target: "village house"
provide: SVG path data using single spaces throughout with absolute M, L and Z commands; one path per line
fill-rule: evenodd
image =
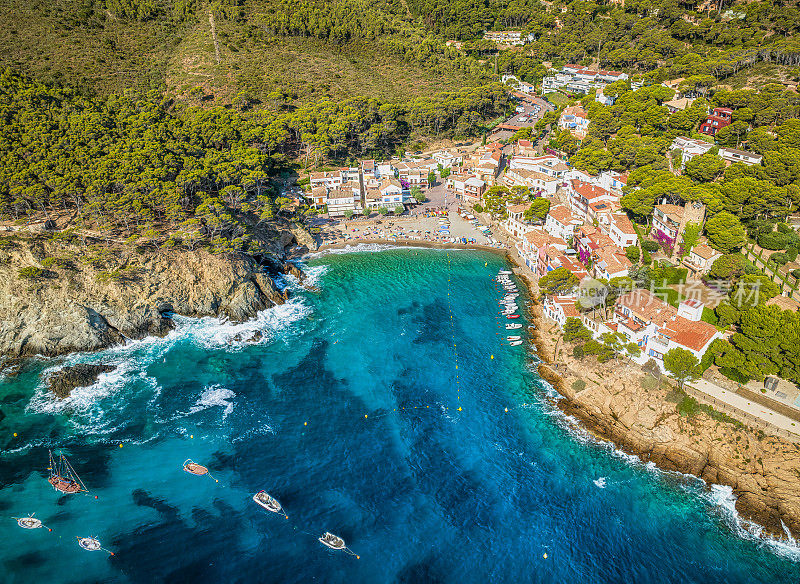
M 535 273 L 542 276 L 545 272 L 540 270 L 540 266 L 546 266 L 546 262 L 542 263 L 546 247 L 552 247 L 554 255 L 559 255 L 567 250 L 568 244 L 562 239 L 551 235 L 540 227 L 533 227 L 525 233 L 515 245 L 516 249 L 527 266 Z
M 381 202 L 384 206 L 391 205 L 390 209 L 399 204 L 402 204 L 404 200 L 404 190 L 401 184 L 397 179 L 389 178 L 384 178 L 381 183 L 379 190 L 381 194 Z
M 347 184 L 328 190 L 325 202 L 327 206 L 327 212 L 330 217 L 337 217 L 345 215 L 349 211 L 355 213 L 362 212 L 363 207 L 358 183 L 347 183 Z
M 306 197 L 309 201 L 309 204 L 318 209 L 324 207 L 327 196 L 327 189 L 323 186 L 315 186 L 317 187 L 312 187 L 309 193 Z
M 551 320 L 555 321 L 558 325 L 563 327 L 567 318 L 580 318 L 581 315 L 576 306 L 577 299 L 575 294 L 563 296 L 546 296 L 542 305 L 544 315 Z
M 629 271 L 632 266 L 632 262 L 627 258 L 626 254 L 617 248 L 612 246 L 606 246 L 595 251 L 593 255 L 592 273 L 594 278 L 603 279 L 609 281 L 614 278 L 628 276 Z
M 638 241 L 638 236 L 631 221 L 625 213 L 616 213 L 612 215 L 611 222 L 608 229 L 608 235 L 617 248 L 624 249 L 630 246 L 637 245 Z
M 631 342 L 637 343 L 643 350 L 637 361 L 641 364 L 653 357 L 663 371 L 663 355 L 672 348 L 681 348 L 689 351 L 700 359 L 713 341 L 722 337 L 721 333 L 712 325 L 701 320 L 704 305 L 699 301 L 694 299 L 684 300 L 677 309 L 662 300 L 649 290 L 637 289 L 620 296 L 615 303 L 614 320 L 618 326 L 617 330 Z
M 556 191 L 560 183 L 559 179 L 536 171 L 517 168 L 508 168 L 504 174 L 501 182 L 508 187 L 523 186 L 531 190 L 533 194 L 540 195 L 552 196 Z
M 721 257 L 722 253 L 712 248 L 705 244 L 699 244 L 692 247 L 688 255 L 683 260 L 684 266 L 689 269 L 690 273 L 694 276 L 699 276 L 708 273 L 715 260 Z
M 463 155 L 461 154 L 452 152 L 448 150 L 441 150 L 435 153 L 434 153 L 432 157 L 435 162 L 443 168 L 451 168 L 455 166 L 461 166 L 463 162 Z
M 463 202 L 474 204 L 479 202 L 486 189 L 486 183 L 478 177 L 472 176 L 465 181 L 462 196 Z
M 598 225 L 604 232 L 608 232 L 613 215 L 618 211 L 620 207 L 618 201 L 611 201 L 601 200 L 589 203 L 587 210 L 586 222 Z
M 576 227 L 580 226 L 583 222 L 573 216 L 569 209 L 563 205 L 556 205 L 551 207 L 546 218 L 544 228 L 550 235 L 568 241 L 573 235 Z
M 679 111 L 683 111 L 689 107 L 695 101 L 694 98 L 682 97 L 674 98 L 674 99 L 663 102 L 663 106 L 667 107 L 670 113 L 673 114 Z
M 507 31 L 486 31 L 483 38 L 486 40 L 501 44 L 514 45 L 523 45 L 534 40 L 534 34 L 526 34 L 521 31 Z
M 528 156 L 518 155 L 512 157 L 509 162 L 509 168 L 514 170 L 519 169 L 535 171 L 558 179 L 564 179 L 571 168 L 557 157 L 552 155 L 538 156 Z
M 327 189 L 332 189 L 341 186 L 345 181 L 341 171 L 330 171 L 328 172 L 316 172 L 310 174 L 310 185 L 312 189 L 316 187 L 323 187 Z
M 661 204 L 655 206 L 652 218 L 652 233 L 660 243 L 664 243 L 671 247 L 675 245 L 678 239 L 680 227 L 683 221 L 684 207 L 672 204 Z
M 670 151 L 681 151 L 681 169 L 694 157 L 705 154 L 710 151 L 714 144 L 705 141 L 678 136 L 673 142 L 670 147 Z
M 719 147 L 718 156 L 724 160 L 727 166 L 735 162 L 739 162 L 749 166 L 761 164 L 762 156 L 751 152 L 725 147 Z
M 699 132 L 711 136 L 715 136 L 718 130 L 731 124 L 733 111 L 731 108 L 719 107 L 714 109 L 704 122 L 700 125 Z
M 591 204 L 602 202 L 618 204 L 620 197 L 619 195 L 595 185 L 574 179 L 567 183 L 566 190 L 569 205 L 574 215 L 580 219 L 585 221 L 589 220 L 589 209 Z
M 370 179 L 376 180 L 380 177 L 374 160 L 365 160 L 361 163 L 362 175 L 364 180 L 367 181 Z
M 571 106 L 564 109 L 558 121 L 558 126 L 559 130 L 567 129 L 575 137 L 581 140 L 585 138 L 587 130 L 590 124 L 588 115 L 581 105 Z
M 518 140 L 514 145 L 514 155 L 524 156 L 529 157 L 536 157 L 536 149 L 533 143 L 529 140 Z
M 526 204 L 520 204 L 507 206 L 506 210 L 508 217 L 500 224 L 512 237 L 517 238 L 521 237 L 533 228 L 532 224 L 525 220 L 523 216 L 525 211 L 530 207 L 530 203 Z
M 603 88 L 599 88 L 596 93 L 595 100 L 605 106 L 610 106 L 614 104 L 615 98 L 605 95 L 603 91 Z
M 393 163 L 390 161 L 384 161 L 376 163 L 377 173 L 377 179 L 390 178 L 396 178 L 396 170 Z

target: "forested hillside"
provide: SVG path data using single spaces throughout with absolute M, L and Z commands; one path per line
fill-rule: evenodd
M 678 76 L 693 76 L 700 85 L 728 77 L 760 61 L 796 66 L 800 55 L 794 35 L 800 23 L 800 11 L 794 2 L 750 2 L 724 0 L 721 12 L 714 9 L 718 4 L 671 0 L 612 2 L 516 0 L 308 0 L 302 3 L 285 0 L 0 0 L 0 62 L 42 81 L 54 81 L 103 95 L 130 89 L 157 89 L 193 103 L 235 103 L 258 107 L 356 95 L 392 100 L 486 82 L 493 73 L 514 72 L 533 82 L 545 73 L 541 61 L 599 63 L 602 67 L 628 70 L 658 80 Z M 480 40 L 485 29 L 523 28 L 537 39 L 523 49 L 495 51 L 495 46 Z M 469 41 L 460 49 L 444 45 L 447 39 Z
M 97 226 L 122 228 L 131 233 L 143 233 L 157 226 L 185 228 L 185 237 L 206 237 L 222 250 L 229 245 L 246 245 L 251 220 L 266 220 L 281 210 L 282 201 L 271 188 L 270 178 L 288 159 L 303 155 L 324 163 L 327 157 L 386 156 L 415 132 L 430 135 L 475 135 L 482 121 L 506 109 L 508 96 L 499 84 L 412 99 L 402 104 L 383 103 L 373 99 L 321 100 L 281 114 L 265 110 L 242 112 L 232 108 L 178 107 L 155 91 L 141 97 L 113 95 L 107 98 L 87 98 L 70 89 L 46 87 L 7 70 L 0 74 L 0 119 L 4 120 L 0 143 L 0 213 L 15 220 L 36 211 L 44 216 L 62 211 L 70 212 Z

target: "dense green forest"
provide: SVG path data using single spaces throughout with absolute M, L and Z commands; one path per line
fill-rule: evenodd
M 722 2 L 722 10 L 698 11 L 698 2 L 671 0 L 612 2 L 515 0 L 332 0 L 212 0 L 0 0 L 0 63 L 43 81 L 55 81 L 89 93 L 108 95 L 130 88 L 165 91 L 185 100 L 214 105 L 239 101 L 267 107 L 279 98 L 293 105 L 326 97 L 348 97 L 356 94 L 390 100 L 485 83 L 493 73 L 513 72 L 532 82 L 546 73 L 542 61 L 592 63 L 642 74 L 654 81 L 683 76 L 704 87 L 762 62 L 792 67 L 800 64 L 800 50 L 794 36 L 800 23 L 800 12 L 794 2 Z M 533 34 L 536 40 L 522 49 L 500 50 L 480 40 L 484 30 L 517 28 Z M 461 49 L 444 45 L 449 38 L 467 41 Z

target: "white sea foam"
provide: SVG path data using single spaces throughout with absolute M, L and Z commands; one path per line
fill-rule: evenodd
M 224 420 L 234 410 L 234 403 L 229 401 L 237 396 L 232 390 L 225 388 L 218 384 L 206 387 L 189 411 L 189 415 L 214 407 L 223 407 L 222 419 Z
M 623 452 L 611 442 L 599 438 L 587 431 L 576 418 L 565 414 L 550 402 L 546 402 L 545 408 L 555 414 L 554 419 L 563 428 L 577 441 L 584 444 L 593 444 L 607 449 L 610 454 L 624 460 L 627 464 L 660 476 L 670 476 L 681 479 L 677 484 L 704 498 L 712 505 L 719 509 L 729 528 L 738 536 L 768 547 L 777 555 L 796 561 L 800 561 L 800 546 L 784 524 L 785 539 L 780 539 L 767 534 L 762 526 L 741 517 L 735 507 L 736 498 L 730 486 L 712 484 L 709 489 L 706 481 L 694 475 L 660 469 L 651 461 L 645 463 L 640 457 Z M 542 380 L 545 394 L 552 397 L 561 397 L 550 384 Z M 698 492 L 697 486 L 702 486 L 702 490 Z M 592 481 L 599 487 L 598 481 Z
M 777 555 L 795 561 L 800 561 L 800 547 L 784 524 L 785 539 L 779 539 L 766 533 L 760 525 L 741 517 L 735 507 L 737 498 L 733 493 L 733 489 L 729 486 L 712 484 L 707 492 L 706 498 L 719 510 L 721 516 L 732 531 L 742 538 L 754 541 L 767 547 Z
M 83 419 L 79 422 L 83 431 L 91 433 L 104 433 L 112 430 L 103 410 L 96 405 L 102 400 L 116 393 L 126 385 L 138 381 L 144 383 L 153 394 L 147 401 L 152 404 L 161 389 L 155 381 L 146 374 L 148 366 L 160 360 L 177 344 L 185 342 L 193 343 L 209 349 L 222 349 L 233 352 L 241 350 L 250 343 L 248 339 L 257 331 L 261 331 L 262 339 L 257 343 L 266 344 L 298 321 L 311 313 L 311 308 L 306 305 L 302 298 L 295 298 L 285 304 L 263 310 L 252 320 L 242 323 L 233 323 L 214 317 L 194 318 L 175 315 L 174 320 L 176 327 L 164 337 L 148 337 L 136 340 L 95 353 L 77 353 L 69 356 L 65 361 L 45 369 L 41 378 L 66 366 L 81 363 L 101 362 L 117 367 L 114 371 L 99 375 L 97 381 L 89 387 L 77 388 L 65 399 L 57 399 L 41 382 L 28 405 L 28 411 L 52 414 L 69 411 L 83 414 Z M 236 340 L 237 335 L 241 335 L 241 340 Z
M 606 488 L 606 477 L 599 477 L 599 478 L 593 481 L 593 482 L 597 487 L 602 489 Z

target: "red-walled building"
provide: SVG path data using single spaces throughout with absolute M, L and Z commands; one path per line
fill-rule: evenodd
M 731 124 L 733 110 L 728 108 L 720 107 L 713 110 L 713 111 L 701 125 L 699 131 L 704 134 L 711 136 L 715 135 L 719 129 Z

